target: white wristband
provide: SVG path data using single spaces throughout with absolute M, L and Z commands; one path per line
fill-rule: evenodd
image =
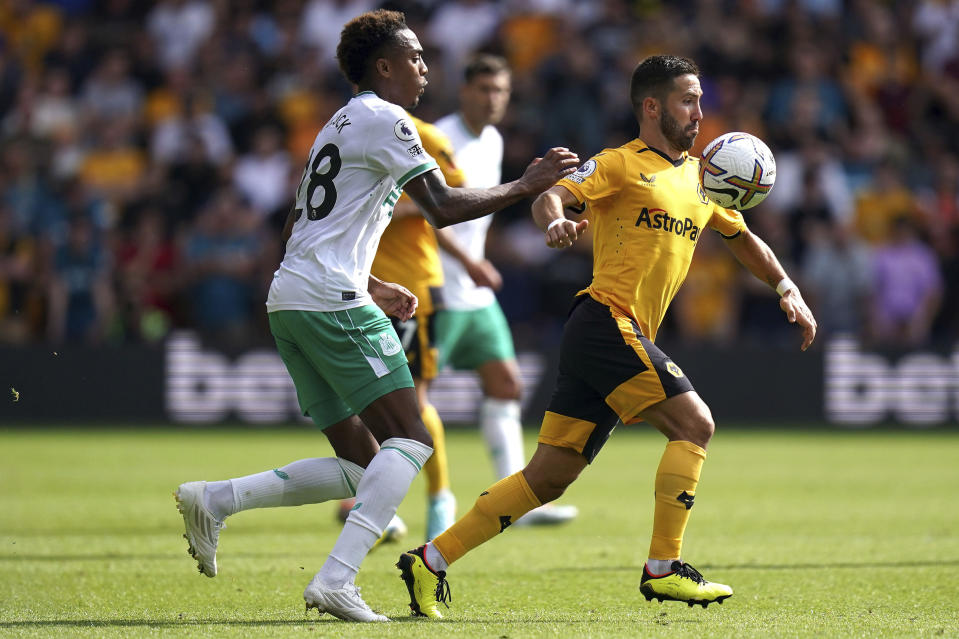
M 778 283 L 775 289 L 780 296 L 781 297 L 790 291 L 797 288 L 795 284 L 789 277 L 785 277 Z
M 561 218 L 556 219 L 549 223 L 545 231 L 547 233 L 554 227 L 568 220 L 564 217 L 559 217 Z

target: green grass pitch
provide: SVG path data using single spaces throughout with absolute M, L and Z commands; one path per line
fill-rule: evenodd
M 409 619 L 406 591 L 394 566 L 399 551 L 420 542 L 426 505 L 420 477 L 400 509 L 411 530 L 402 547 L 388 546 L 369 555 L 357 580 L 367 601 L 396 622 L 373 627 L 304 614 L 301 592 L 339 534 L 332 504 L 244 512 L 230 519 L 221 539 L 218 578 L 201 577 L 188 554 L 171 492 L 183 480 L 224 478 L 279 466 L 298 458 L 330 454 L 324 438 L 311 429 L 273 431 L 130 428 L 126 430 L 0 430 L 0 637 L 439 637 L 508 639 L 527 637 L 959 637 L 959 434 L 954 430 L 897 433 L 736 429 L 720 430 L 712 444 L 686 537 L 684 557 L 711 579 L 732 585 L 736 594 L 722 605 L 691 609 L 682 604 L 646 602 L 637 589 L 651 527 L 653 475 L 665 441 L 643 427 L 620 428 L 598 458 L 562 500 L 580 507 L 580 519 L 564 527 L 511 529 L 454 565 L 450 572 L 453 600 L 445 622 Z M 469 429 L 449 432 L 452 478 L 462 513 L 493 477 L 477 431 Z

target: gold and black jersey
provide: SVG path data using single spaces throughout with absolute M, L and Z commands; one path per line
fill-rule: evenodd
M 408 289 L 419 298 L 418 314 L 428 314 L 434 311 L 430 289 L 441 287 L 443 276 L 436 238 L 432 227 L 422 216 L 413 215 L 392 220 L 381 238 L 371 271 L 373 275 L 382 280 L 397 283 Z M 453 147 L 447 136 L 435 126 L 411 116 L 421 138 L 423 150 L 435 159 L 449 186 L 458 187 L 465 183 L 465 174 L 455 165 Z M 404 194 L 401 201 L 409 198 Z
M 589 160 L 574 173 L 558 181 L 586 206 L 593 235 L 593 279 L 589 287 L 581 291 L 633 318 L 648 339 L 654 340 L 667 308 L 685 279 L 698 238 L 707 226 L 731 238 L 747 228 L 740 212 L 722 208 L 707 198 L 698 180 L 699 159 L 686 154 L 675 162 L 638 138 L 620 147 L 605 150 Z

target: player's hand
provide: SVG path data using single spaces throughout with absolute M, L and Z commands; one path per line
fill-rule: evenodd
M 407 289 L 401 285 L 389 282 L 375 282 L 368 288 L 374 302 L 388 315 L 393 316 L 403 321 L 409 320 L 415 313 L 418 303 L 417 297 Z
M 484 259 L 482 260 L 469 262 L 466 267 L 467 272 L 476 285 L 482 287 L 488 287 L 494 290 L 499 290 L 503 283 L 501 274 L 489 260 Z
M 790 323 L 796 323 L 802 328 L 803 336 L 803 342 L 800 349 L 804 351 L 811 345 L 815 338 L 817 330 L 817 323 L 813 315 L 797 289 L 793 288 L 785 293 L 780 299 L 780 307 L 786 313 L 787 319 Z
M 534 159 L 527 168 L 520 180 L 529 189 L 529 195 L 537 195 L 552 186 L 563 177 L 574 172 L 579 165 L 579 159 L 577 155 L 565 147 L 554 147 L 549 150 L 544 157 Z
M 581 236 L 586 230 L 588 226 L 588 220 L 585 219 L 577 222 L 568 218 L 557 224 L 553 224 L 546 232 L 546 244 L 551 248 L 566 248 L 572 246 L 573 242 Z

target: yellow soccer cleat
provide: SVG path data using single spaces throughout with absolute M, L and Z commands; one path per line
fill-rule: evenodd
M 666 575 L 654 577 L 644 568 L 639 591 L 650 601 L 655 598 L 661 602 L 668 600 L 685 602 L 691 607 L 696 604 L 700 604 L 705 608 L 712 602 L 721 603 L 733 594 L 732 589 L 726 585 L 707 581 L 698 571 L 689 564 L 678 561 L 674 561 L 671 566 L 672 571 Z
M 434 620 L 444 618 L 439 609 L 438 604 L 442 603 L 448 608 L 447 600 L 451 600 L 450 588 L 445 579 L 446 575 L 445 571 L 434 572 L 427 564 L 424 557 L 425 545 L 402 554 L 396 565 L 401 571 L 401 578 L 405 582 L 411 598 L 410 605 L 413 616 L 423 616 Z

